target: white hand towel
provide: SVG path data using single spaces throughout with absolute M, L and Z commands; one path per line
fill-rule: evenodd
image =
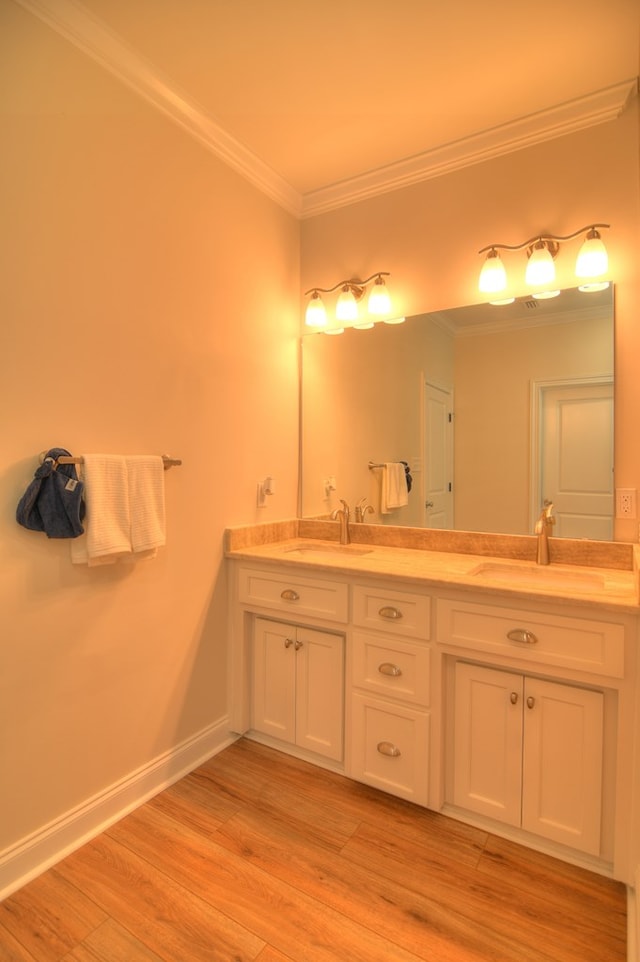
M 162 457 L 154 456 L 83 455 L 83 472 L 85 484 L 86 516 L 84 522 L 85 534 L 71 542 L 72 563 L 92 566 L 112 564 L 120 560 L 135 561 L 156 556 L 156 548 L 165 544 L 164 471 Z
M 166 540 L 165 530 L 164 465 L 161 456 L 127 456 L 126 461 L 128 476 L 131 548 L 134 553 L 147 552 L 164 545 Z
M 408 491 L 404 466 L 401 462 L 391 462 L 384 465 L 382 473 L 381 512 L 385 514 L 408 504 Z
M 77 564 L 112 563 L 119 555 L 131 553 L 129 509 L 128 480 L 126 461 L 122 456 L 96 454 L 83 456 L 83 475 L 85 483 L 86 514 L 84 524 L 86 533 L 71 542 L 72 561 Z

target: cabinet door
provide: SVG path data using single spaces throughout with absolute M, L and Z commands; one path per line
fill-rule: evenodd
M 522 826 L 527 830 L 594 855 L 600 854 L 602 778 L 603 728 L 603 693 L 528 677 L 525 681 L 523 799 Z
M 471 811 L 514 825 L 520 825 L 521 810 L 522 762 L 522 704 L 523 680 L 522 675 L 457 661 L 455 668 L 454 759 L 454 804 Z
M 343 760 L 344 682 L 344 646 L 342 636 L 310 629 L 297 627 L 295 647 L 296 677 L 296 742 L 299 746 L 334 760 Z
M 296 672 L 295 639 L 296 629 L 292 626 L 257 618 L 254 627 L 253 670 L 253 711 L 252 728 L 290 743 L 295 743 L 295 692 Z

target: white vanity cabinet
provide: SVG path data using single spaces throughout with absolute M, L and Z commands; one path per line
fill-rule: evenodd
M 604 697 L 602 692 L 462 661 L 456 661 L 455 673 L 453 803 L 459 806 L 596 856 L 600 854 L 601 833 Z
M 349 607 L 349 586 L 342 580 L 300 573 L 295 567 L 239 565 L 232 568 L 233 613 L 232 622 L 236 643 L 231 650 L 231 726 L 234 731 L 247 732 L 273 746 L 342 770 L 344 757 L 345 638 Z
M 542 603 L 521 607 L 516 598 L 489 605 L 478 596 L 451 593 L 438 599 L 436 622 L 437 645 L 442 668 L 443 769 L 445 774 L 441 795 L 444 810 L 489 827 L 494 823 L 526 833 L 522 838 L 544 848 L 546 841 L 562 847 L 556 851 L 578 853 L 621 871 L 625 858 L 625 839 L 630 821 L 629 740 L 625 733 L 632 728 L 637 620 L 605 611 L 564 604 Z
M 630 881 L 629 847 L 635 756 L 633 736 L 636 707 L 638 618 L 634 605 L 528 594 L 521 591 L 472 587 L 434 568 L 429 578 L 419 575 L 420 552 L 399 557 L 400 573 L 391 573 L 394 559 L 384 552 L 331 554 L 306 550 L 304 565 L 295 561 L 288 546 L 234 552 L 230 560 L 230 729 L 384 791 L 570 861 Z
M 429 744 L 431 675 L 429 645 L 431 600 L 428 594 L 360 585 L 353 586 L 353 608 L 349 650 L 350 679 L 349 726 L 348 738 L 350 751 L 347 772 L 351 777 L 406 799 L 425 805 L 428 799 L 430 748 Z
M 252 729 L 334 760 L 341 761 L 343 757 L 344 638 L 340 635 L 262 618 L 255 618 L 253 634 L 252 676 Z

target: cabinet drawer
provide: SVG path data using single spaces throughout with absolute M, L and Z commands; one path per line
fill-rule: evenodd
M 426 595 L 383 589 L 372 588 L 356 585 L 353 589 L 353 623 L 359 627 L 382 629 L 389 633 L 424 639 L 429 639 L 430 597 Z
M 239 572 L 239 599 L 241 603 L 256 605 L 288 613 L 295 612 L 345 623 L 348 619 L 348 586 L 342 583 L 308 578 L 295 574 L 285 575 L 280 571 L 271 573 L 264 570 L 241 568 Z
M 427 645 L 394 638 L 390 639 L 355 631 L 352 636 L 351 650 L 352 664 L 352 681 L 355 686 L 425 707 L 429 706 L 430 682 L 430 650 Z
M 427 801 L 429 761 L 429 714 L 406 707 L 397 707 L 356 693 L 352 695 L 351 766 L 351 777 L 397 796 L 425 805 Z
M 624 627 L 620 624 L 568 617 L 523 609 L 509 609 L 441 599 L 437 603 L 437 636 L 440 643 L 473 650 L 478 650 L 517 657 L 533 663 L 541 663 L 620 678 L 624 676 Z

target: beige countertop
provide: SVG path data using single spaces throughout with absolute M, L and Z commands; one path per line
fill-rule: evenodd
M 634 613 L 639 613 L 638 575 L 635 546 L 628 545 L 629 553 L 615 551 L 597 558 L 598 564 L 579 564 L 553 563 L 548 566 L 535 565 L 535 560 L 515 557 L 501 550 L 491 555 L 492 547 L 502 550 L 504 538 L 492 545 L 488 535 L 483 541 L 481 554 L 374 543 L 362 539 L 365 527 L 371 530 L 373 526 L 361 526 L 357 542 L 342 547 L 337 541 L 302 534 L 305 528 L 295 522 L 282 522 L 272 526 L 257 525 L 239 529 L 228 529 L 225 536 L 227 558 L 296 567 L 300 574 L 347 574 L 398 580 L 410 585 L 432 586 L 441 589 L 465 587 L 503 598 L 533 599 Z M 605 567 L 602 561 L 615 561 L 615 566 Z M 320 533 L 333 532 L 334 525 Z M 591 558 L 588 549 L 584 558 Z

